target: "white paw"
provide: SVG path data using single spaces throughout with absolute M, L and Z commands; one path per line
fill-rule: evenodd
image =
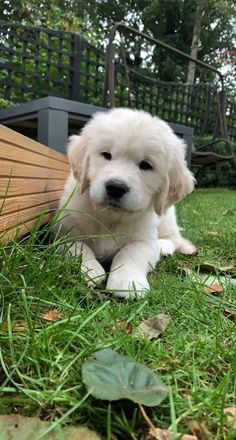
M 129 299 L 137 297 L 142 297 L 146 294 L 150 287 L 146 277 L 142 273 L 138 272 L 134 272 L 118 270 L 116 270 L 110 274 L 108 278 L 106 289 L 112 292 L 117 297 Z
M 197 249 L 193 244 L 192 242 L 186 239 L 182 238 L 177 247 L 177 251 L 180 252 L 184 254 L 193 255 L 197 253 Z
M 85 276 L 88 286 L 93 287 L 93 286 L 101 284 L 106 279 L 106 275 L 105 271 L 99 262 L 95 259 L 84 261 L 81 267 L 82 272 Z
M 160 251 L 163 256 L 173 255 L 176 249 L 175 245 L 171 240 L 165 239 L 158 239 L 158 244 L 160 248 Z

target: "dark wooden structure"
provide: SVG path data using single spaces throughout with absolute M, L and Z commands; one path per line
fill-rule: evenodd
M 191 122 L 196 131 L 201 127 L 201 134 L 205 134 L 211 130 L 213 135 L 213 140 L 207 144 L 199 147 L 192 146 L 192 164 L 199 166 L 211 165 L 222 160 L 230 160 L 235 168 L 236 164 L 236 158 L 229 137 L 226 115 L 227 103 L 223 76 L 219 70 L 187 54 L 152 37 L 122 23 L 115 23 L 111 29 L 109 37 L 109 41 L 107 49 L 107 60 L 106 75 L 104 95 L 104 105 L 110 107 L 114 107 L 117 102 L 116 89 L 117 77 L 119 77 L 120 67 L 116 66 L 117 62 L 116 54 L 117 50 L 116 37 L 118 31 L 120 35 L 121 57 L 126 78 L 129 107 L 138 107 L 141 103 L 141 108 L 145 108 L 147 104 L 156 110 L 153 112 L 159 115 L 163 109 L 166 114 L 164 119 L 171 120 L 180 113 L 181 121 L 186 123 Z M 182 84 L 164 83 L 148 77 L 139 72 L 137 78 L 137 74 L 133 69 L 128 66 L 125 50 L 124 37 L 128 34 L 132 34 L 133 38 L 139 37 L 151 44 L 157 46 L 177 55 L 186 60 L 194 62 L 198 66 L 217 75 L 221 86 L 221 90 L 215 90 L 215 94 L 209 93 L 210 89 L 208 88 L 206 96 L 202 95 L 201 90 L 202 85 L 186 85 L 184 90 Z M 214 146 L 220 143 L 225 147 L 222 155 L 214 151 Z M 196 107 L 196 96 L 198 101 L 200 100 L 201 113 L 194 111 Z M 160 104 L 160 90 L 162 86 L 163 102 Z M 141 96 L 139 92 L 140 84 L 143 84 Z M 182 108 L 178 113 L 178 106 Z M 207 147 L 208 151 L 202 151 Z M 175 93 L 172 92 L 174 87 Z
M 182 82 L 167 82 L 158 80 L 156 70 L 149 69 L 144 58 L 139 60 L 138 66 L 128 64 L 129 57 L 125 51 L 127 47 L 125 38 L 128 32 L 135 36 L 133 40 L 140 37 L 140 43 L 138 47 L 152 51 L 157 47 L 164 47 L 166 51 L 174 50 L 182 56 L 182 61 L 191 57 L 147 35 L 119 23 L 110 32 L 114 36 L 114 29 L 119 32 L 121 36 L 119 44 L 111 38 L 107 52 L 92 45 L 80 35 L 68 32 L 26 26 L 0 21 L 0 98 L 4 99 L 6 107 L 49 96 L 56 97 L 97 106 L 107 106 L 109 100 L 107 96 L 108 84 L 112 79 L 109 65 L 112 51 L 114 52 L 114 90 L 117 106 L 141 108 L 170 122 L 193 127 L 196 135 L 207 135 L 215 133 L 219 114 L 219 99 L 224 103 L 221 114 L 227 117 L 227 124 L 229 139 L 236 140 L 236 106 L 234 102 L 226 99 L 225 95 L 220 95 L 217 87 L 211 84 L 203 83 L 195 85 L 188 85 Z M 202 63 L 206 67 L 216 72 L 215 68 Z M 140 50 L 138 56 L 143 55 Z M 104 95 L 104 81 L 106 86 Z M 150 46 L 145 46 L 147 42 Z
M 105 108 L 53 97 L 43 98 L 11 108 L 0 111 L 0 119 L 2 123 L 24 134 L 31 133 L 31 136 L 37 138 L 38 141 L 60 152 L 65 153 L 67 140 L 69 135 L 74 132 L 78 132 L 94 113 L 108 110 Z M 185 126 L 181 124 L 176 124 L 170 123 L 171 127 L 177 135 L 184 139 L 187 145 L 187 161 L 189 167 L 191 162 L 191 152 L 193 137 L 193 131 L 192 127 Z

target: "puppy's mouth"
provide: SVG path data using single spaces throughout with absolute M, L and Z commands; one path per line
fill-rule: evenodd
M 136 207 L 136 209 L 127 207 L 123 205 L 122 201 L 114 200 L 106 198 L 101 202 L 95 202 L 95 206 L 96 204 L 98 206 L 96 207 L 102 211 L 107 211 L 107 215 L 109 215 L 109 211 L 112 215 L 112 213 L 116 213 L 122 215 L 122 213 L 133 214 L 143 211 L 140 208 Z
M 107 207 L 107 208 L 118 210 L 123 209 L 124 211 L 124 207 L 122 205 L 122 201 L 120 200 L 118 200 L 110 198 L 106 198 L 104 205 L 105 203 Z
M 107 198 L 106 199 L 104 202 L 105 209 L 106 209 L 109 211 L 117 212 L 121 212 L 133 214 L 137 212 L 140 212 L 140 209 L 134 209 L 130 208 L 123 203 L 122 204 L 122 200 L 119 200 Z

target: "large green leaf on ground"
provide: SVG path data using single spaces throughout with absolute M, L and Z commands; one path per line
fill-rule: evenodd
M 147 406 L 155 406 L 161 403 L 163 399 L 167 396 L 167 389 L 161 380 L 159 376 L 146 366 L 131 359 L 130 357 L 121 355 L 109 348 L 96 352 L 94 356 L 85 362 L 82 368 L 82 378 L 87 387 L 89 392 L 95 397 L 100 399 L 109 400 L 129 399 L 137 403 L 143 404 Z

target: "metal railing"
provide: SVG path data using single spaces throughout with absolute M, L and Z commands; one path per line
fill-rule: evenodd
M 227 139 L 236 140 L 236 103 L 226 100 L 223 77 L 218 70 L 158 40 L 121 23 L 117 23 L 111 28 L 107 53 L 91 44 L 82 36 L 70 32 L 31 27 L 9 22 L 0 22 L 0 98 L 6 100 L 6 104 L 27 102 L 41 97 L 50 96 L 61 97 L 90 104 L 112 106 L 131 106 L 144 109 L 163 118 L 168 121 L 193 126 L 196 134 L 220 134 Z M 124 45 L 120 40 L 120 53 L 118 58 L 118 47 L 114 42 L 118 30 L 122 34 L 129 33 L 179 56 L 187 60 L 196 62 L 199 66 L 218 75 L 221 86 L 220 92 L 214 85 L 201 83 L 194 85 L 189 85 L 179 82 L 170 82 L 157 80 L 155 73 L 148 69 L 137 69 L 133 66 L 128 65 Z
M 227 140 L 229 138 L 226 119 L 226 107 L 227 107 L 223 76 L 219 70 L 155 38 L 122 23 L 115 23 L 111 29 L 107 49 L 106 76 L 104 94 L 104 105 L 110 107 L 122 104 L 119 94 L 116 90 L 116 86 L 119 82 L 120 61 L 116 59 L 117 47 L 121 45 L 121 59 L 126 80 L 128 94 L 127 98 L 129 105 L 137 108 L 141 107 L 149 111 L 162 117 L 168 121 L 184 123 L 193 126 L 197 134 L 206 134 L 209 132 L 215 132 L 219 136 Z M 178 55 L 186 60 L 194 62 L 199 66 L 209 71 L 213 72 L 218 76 L 221 87 L 219 91 L 215 87 L 204 84 L 194 85 L 179 83 L 167 83 L 159 81 L 135 71 L 127 65 L 124 44 L 121 38 L 118 44 L 114 42 L 118 31 L 123 37 L 128 34 L 140 37 L 145 40 L 168 51 Z

